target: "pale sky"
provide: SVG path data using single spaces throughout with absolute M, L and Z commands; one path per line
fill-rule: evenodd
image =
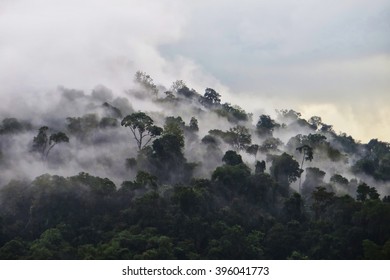
M 128 0 L 0 0 L 0 96 L 4 100 L 20 95 L 27 99 L 33 96 L 37 90 L 48 90 L 60 85 L 88 90 L 100 83 L 119 91 L 131 86 L 132 74 L 139 69 L 150 74 L 156 82 L 169 86 L 174 80 L 181 79 L 202 93 L 205 87 L 212 87 L 222 94 L 222 100 L 237 103 L 249 111 L 272 113 L 274 109 L 292 108 L 308 118 L 313 115 L 320 115 L 326 123 L 333 124 L 336 132 L 343 131 L 364 142 L 375 137 L 390 143 L 390 0 L 289 0 L 281 1 L 239 0 L 199 0 L 195 1 L 165 0 L 156 1 Z

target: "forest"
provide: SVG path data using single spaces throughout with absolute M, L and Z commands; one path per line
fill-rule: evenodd
M 157 84 L 145 71 L 135 73 L 133 87 L 120 95 L 101 85 L 88 92 L 61 86 L 49 94 L 40 96 L 23 110 L 12 109 L 0 113 L 0 259 L 102 259 L 106 260 L 133 259 L 274 259 L 304 260 L 390 259 L 390 144 L 374 138 L 367 143 L 363 143 L 323 122 L 319 115 L 305 119 L 293 109 L 278 109 L 274 115 L 264 114 L 255 115 L 236 105 L 223 101 L 223 94 L 212 88 L 199 92 L 180 80 L 167 87 Z

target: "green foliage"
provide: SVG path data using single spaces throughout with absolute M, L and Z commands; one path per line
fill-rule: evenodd
M 222 160 L 225 164 L 235 166 L 233 165 L 238 165 L 243 163 L 241 156 L 234 151 L 230 150 L 226 152 L 222 159 Z
M 366 183 L 362 182 L 364 183 L 359 184 L 357 188 L 357 200 L 363 202 L 369 199 L 371 200 L 375 200 L 379 199 L 379 195 L 377 191 L 374 187 L 369 187 Z
M 240 164 L 236 165 L 227 165 L 221 166 L 216 168 L 212 175 L 212 179 L 213 181 L 217 181 L 228 187 L 240 188 L 244 187 L 247 179 L 250 173 L 250 171 L 248 167 L 244 164 Z
M 364 252 L 364 259 L 369 260 L 389 260 L 390 258 L 390 240 L 389 240 L 382 246 L 377 245 L 376 243 L 370 240 L 366 239 L 364 239 L 362 244 Z
M 180 147 L 184 147 L 184 133 L 185 123 L 180 116 L 176 117 L 170 116 L 165 119 L 164 131 L 163 134 L 166 135 L 172 135 L 176 137 L 178 139 L 180 139 Z
M 299 163 L 294 160 L 292 156 L 284 152 L 281 156 L 273 155 L 268 156 L 268 160 L 272 162 L 271 169 L 270 167 L 270 172 L 274 179 L 283 186 L 287 186 L 291 183 L 295 181 L 300 177 L 303 170 L 299 168 Z

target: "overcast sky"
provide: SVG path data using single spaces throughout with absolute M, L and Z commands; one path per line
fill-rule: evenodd
M 336 132 L 343 131 L 364 142 L 375 137 L 390 142 L 390 1 L 386 0 L 275 0 L 271 1 L 249 0 L 199 0 L 195 1 L 163 0 L 158 1 L 128 0 L 0 0 L 0 94 L 3 101 L 22 94 L 25 99 L 33 98 L 36 91 L 48 90 L 60 85 L 88 90 L 99 84 L 104 84 L 119 92 L 130 85 L 134 72 L 140 69 L 150 74 L 156 82 L 169 86 L 175 79 L 182 79 L 202 93 L 205 87 L 213 87 L 222 94 L 222 100 L 237 103 L 250 111 L 272 113 L 274 109 L 291 108 L 301 112 L 307 118 L 313 115 L 321 115 L 326 122 L 334 125 Z

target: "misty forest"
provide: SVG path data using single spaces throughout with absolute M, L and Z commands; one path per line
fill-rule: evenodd
M 100 84 L 89 92 L 62 87 L 38 96 L 22 110 L 11 109 L 0 113 L 0 259 L 372 259 L 390 259 L 390 144 L 374 138 L 367 143 L 362 143 L 346 133 L 337 132 L 318 115 L 305 119 L 291 108 L 276 110 L 274 114 L 255 115 L 238 106 L 224 101 L 223 93 L 211 88 L 196 90 L 180 80 L 165 86 L 157 84 L 148 74 L 138 71 L 134 77 L 134 85 L 124 93 L 118 93 Z

